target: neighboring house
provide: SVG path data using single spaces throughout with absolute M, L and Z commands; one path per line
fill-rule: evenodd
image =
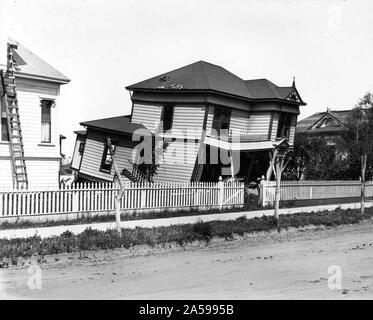
M 122 173 L 125 168 L 127 176 L 123 176 L 124 181 L 129 181 L 133 170 L 132 154 L 135 147 L 140 141 L 132 141 L 132 137 L 136 130 L 141 129 L 146 129 L 140 124 L 135 124 L 130 122 L 130 116 L 121 116 L 96 120 L 79 123 L 86 128 L 86 131 L 74 131 L 77 135 L 76 143 L 74 149 L 72 162 L 70 168 L 77 172 L 77 177 L 76 182 L 94 181 L 101 182 L 112 182 L 114 179 L 114 170 L 111 156 L 105 139 L 110 138 L 115 150 L 115 154 L 118 166 Z
M 1 101 L 0 146 L 0 187 L 19 187 L 24 188 L 28 187 L 59 186 L 59 176 L 61 156 L 58 111 L 60 107 L 58 102 L 60 91 L 60 86 L 69 83 L 69 79 L 18 42 L 8 41 L 8 66 L 1 71 L 3 81 L 0 86 Z
M 269 155 L 279 144 L 286 143 L 293 145 L 296 123 L 300 105 L 306 105 L 302 100 L 293 82 L 292 86 L 280 87 L 266 79 L 244 80 L 221 67 L 203 61 L 199 61 L 127 87 L 131 94 L 132 106 L 131 117 L 122 129 L 131 132 L 127 127 L 142 125 L 154 134 L 159 134 L 169 143 L 161 158 L 157 173 L 152 179 L 157 182 L 217 181 L 221 175 L 228 177 L 232 175 L 250 180 L 265 174 L 269 166 Z M 103 136 L 90 136 L 88 123 L 81 123 L 88 127 L 85 149 L 81 160 L 77 149 L 83 139 L 83 134 L 78 134 L 73 161 L 75 167 L 81 161 L 79 172 L 105 180 L 109 175 L 100 173 L 101 155 L 105 156 L 104 141 Z M 128 153 L 116 154 L 116 158 L 121 160 L 123 168 L 129 161 L 136 162 L 141 156 Z M 228 162 L 222 160 L 222 155 L 228 156 Z M 90 150 L 85 163 L 87 148 Z M 220 154 L 218 161 L 213 155 Z M 128 143 L 132 139 L 128 136 Z M 96 147 L 92 145 L 94 140 Z
M 310 138 L 316 137 L 320 137 L 324 139 L 330 145 L 334 145 L 339 137 L 340 138 L 341 134 L 347 131 L 346 120 L 350 114 L 351 110 L 347 110 L 333 111 L 327 108 L 326 112 L 319 112 L 312 115 L 302 120 L 298 121 L 296 130 L 296 134 L 301 133 L 305 135 Z

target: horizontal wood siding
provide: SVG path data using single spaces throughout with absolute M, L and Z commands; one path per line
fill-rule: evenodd
M 59 119 L 58 114 L 59 108 L 57 95 L 50 95 L 50 91 L 47 87 L 44 91 L 41 87 L 39 92 L 24 91 L 18 88 L 18 101 L 23 139 L 26 157 L 34 156 L 43 157 L 60 157 L 59 142 Z M 41 144 L 41 99 L 47 99 L 51 99 L 55 100 L 55 107 L 51 108 L 51 144 Z M 44 84 L 42 81 L 40 85 Z
M 176 141 L 171 143 L 170 143 L 166 150 L 164 154 L 164 158 L 161 160 L 157 175 L 153 178 L 155 182 L 190 182 L 196 160 L 199 146 L 199 144 L 190 142 L 187 143 L 180 139 Z
M 60 93 L 60 86 L 58 83 L 54 83 L 49 81 L 37 80 L 33 79 L 19 78 L 19 76 L 17 76 L 16 81 L 17 86 L 17 90 L 23 91 L 26 92 L 31 92 L 39 94 L 44 94 L 58 96 Z
M 201 137 L 203 126 L 205 112 L 205 108 L 200 106 L 182 106 L 176 105 L 174 111 L 174 115 L 172 125 L 172 132 L 173 136 L 178 137 L 187 137 L 191 139 L 200 139 Z
M 48 186 L 49 187 L 54 187 L 59 188 L 59 178 L 60 160 L 26 160 L 26 164 L 28 177 L 29 181 L 29 188 L 42 187 Z
M 277 112 L 275 112 L 273 116 L 273 120 L 271 136 L 271 141 L 275 141 L 277 136 L 278 123 L 279 117 L 280 114 Z
M 161 106 L 144 105 L 136 103 L 133 104 L 132 119 L 132 123 L 138 123 L 142 124 L 151 131 L 154 132 L 157 128 L 161 118 L 162 108 Z
M 292 117 L 292 121 L 291 126 L 289 138 L 289 144 L 292 145 L 294 144 L 295 130 L 296 129 L 297 117 L 298 116 L 294 115 Z
M 26 165 L 28 176 L 29 186 L 36 185 L 58 185 L 60 164 L 59 163 L 60 154 L 59 141 L 59 124 L 58 109 L 60 108 L 58 98 L 60 90 L 60 85 L 56 83 L 38 80 L 27 79 L 16 77 L 17 87 L 18 104 L 21 124 L 25 155 L 26 158 L 31 157 L 36 157 L 42 160 L 26 160 Z M 50 99 L 55 101 L 55 107 L 51 108 L 51 143 L 41 143 L 41 99 Z M 9 143 L 4 142 L 0 144 L 0 156 L 10 157 Z M 0 185 L 2 185 L 3 177 L 11 177 L 11 171 L 8 165 L 6 169 L 2 169 L 2 173 Z M 5 160 L 7 163 L 11 160 Z
M 214 114 L 214 106 L 209 106 L 207 118 L 206 125 L 206 134 L 210 135 L 211 133 L 212 125 Z
M 248 134 L 259 135 L 268 135 L 269 128 L 271 115 L 271 112 L 254 112 L 250 114 L 250 117 L 248 121 Z
M 79 173 L 81 173 L 89 176 L 108 181 L 113 181 L 114 175 L 114 169 L 113 166 L 110 173 L 100 171 L 101 162 L 105 146 L 105 139 L 108 137 L 105 135 L 89 129 L 88 128 L 86 142 L 80 167 Z M 132 156 L 132 151 L 135 145 L 135 143 L 131 141 L 131 137 L 122 137 L 118 142 L 115 150 L 118 167 L 121 172 L 124 168 L 131 169 L 129 162 L 127 160 L 133 161 Z M 125 178 L 122 179 L 126 180 Z
M 249 116 L 250 116 L 248 112 L 240 111 L 236 110 L 232 110 L 231 116 L 230 127 L 230 131 L 231 129 L 233 134 L 246 133 L 249 127 Z
M 2 188 L 6 188 L 13 187 L 12 169 L 11 160 L 9 159 L 0 159 L 0 189 Z

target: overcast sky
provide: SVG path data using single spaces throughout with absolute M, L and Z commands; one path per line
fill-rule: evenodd
M 336 110 L 351 108 L 364 93 L 373 89 L 373 27 L 372 23 L 373 1 L 323 1 L 319 0 L 299 1 L 272 1 L 166 0 L 162 1 L 126 0 L 3 0 L 2 14 L 6 13 L 7 33 L 73 80 L 62 88 L 59 108 L 61 133 L 68 137 L 63 152 L 71 156 L 75 140 L 73 130 L 79 129 L 79 122 L 106 117 L 129 114 L 131 109 L 129 94 L 123 87 L 196 61 L 203 60 L 220 65 L 244 79 L 267 78 L 281 86 L 290 86 L 294 75 L 301 97 L 309 104 L 301 109 L 300 119 L 329 107 Z

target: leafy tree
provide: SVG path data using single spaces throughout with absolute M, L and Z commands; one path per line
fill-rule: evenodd
M 346 120 L 348 130 L 342 137 L 342 143 L 348 152 L 350 165 L 352 170 L 356 170 L 360 159 L 361 198 L 361 213 L 363 214 L 365 210 L 365 183 L 367 170 L 370 174 L 372 173 L 373 149 L 373 94 L 368 92 L 359 101 Z

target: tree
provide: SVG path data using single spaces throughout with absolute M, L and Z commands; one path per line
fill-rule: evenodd
M 307 163 L 308 163 L 310 159 L 310 155 L 308 151 L 309 144 L 306 135 L 300 133 L 295 135 L 294 148 L 290 157 L 289 163 L 284 171 L 284 179 L 289 180 L 294 180 L 298 181 L 303 178 L 307 167 Z
M 344 146 L 339 143 L 338 138 L 333 145 L 328 144 L 323 137 L 313 137 L 300 133 L 295 134 L 294 149 L 291 154 L 291 159 L 287 167 L 284 172 L 284 179 L 289 180 L 345 180 L 358 179 L 354 177 L 355 171 L 353 170 L 348 158 L 348 154 Z
M 359 101 L 346 120 L 348 130 L 342 137 L 342 141 L 347 151 L 348 149 L 350 163 L 353 165 L 360 161 L 361 198 L 361 213 L 364 214 L 365 210 L 365 185 L 367 166 L 370 173 L 372 172 L 373 142 L 373 94 L 368 92 Z
M 280 190 L 281 184 L 281 177 L 284 170 L 290 161 L 291 159 L 289 146 L 287 145 L 281 145 L 275 149 L 273 153 L 272 161 L 271 162 L 272 170 L 275 176 L 276 181 L 275 196 L 275 204 L 274 217 L 278 223 L 279 215 Z

